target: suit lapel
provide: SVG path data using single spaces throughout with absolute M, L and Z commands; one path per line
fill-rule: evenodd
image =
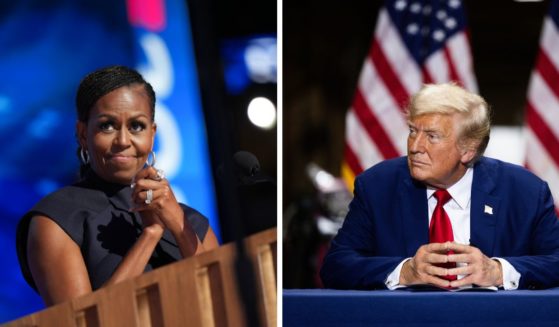
M 401 222 L 405 238 L 406 250 L 408 256 L 414 256 L 419 246 L 429 243 L 428 228 L 428 208 L 427 203 L 426 188 L 419 183 L 413 182 L 411 177 L 404 180 L 404 185 L 399 194 L 399 203 L 401 207 Z
M 500 217 L 503 210 L 499 210 L 500 198 L 492 195 L 491 194 L 496 185 L 495 179 L 497 175 L 496 163 L 485 158 L 481 158 L 474 168 L 474 175 L 472 185 L 472 190 L 470 214 L 470 227 L 471 231 L 470 240 L 470 244 L 478 248 L 487 256 L 493 256 L 494 248 L 495 230 L 497 221 Z

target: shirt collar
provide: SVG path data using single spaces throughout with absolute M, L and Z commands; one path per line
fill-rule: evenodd
M 465 173 L 464 176 L 453 185 L 447 189 L 448 192 L 461 209 L 465 209 L 469 203 L 471 198 L 471 190 L 473 179 L 473 168 L 468 168 Z M 436 189 L 429 186 L 427 188 L 427 199 L 431 198 L 436 190 Z
M 94 171 L 90 169 L 85 175 L 85 179 L 81 182 L 87 186 L 85 187 L 96 189 L 105 193 L 110 202 L 116 207 L 125 211 L 129 211 L 131 204 L 131 200 L 132 190 L 130 185 L 125 185 L 106 181 L 93 172 Z

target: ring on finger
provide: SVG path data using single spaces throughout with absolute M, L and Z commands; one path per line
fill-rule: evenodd
M 146 192 L 146 197 L 145 202 L 146 204 L 150 204 L 153 200 L 153 191 L 152 189 L 148 189 Z
M 156 169 L 156 180 L 160 181 L 161 180 L 165 178 L 165 176 L 164 171 L 160 169 Z

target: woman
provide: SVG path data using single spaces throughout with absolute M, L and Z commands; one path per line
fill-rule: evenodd
M 47 196 L 25 215 L 18 226 L 17 241 L 18 255 L 23 274 L 30 285 L 37 290 L 48 306 L 65 301 L 90 292 L 100 287 L 134 277 L 159 266 L 215 248 L 218 242 L 206 218 L 193 209 L 177 202 L 168 182 L 154 166 L 155 157 L 152 151 L 156 129 L 154 121 L 155 95 L 152 87 L 134 70 L 121 66 L 115 66 L 96 71 L 85 77 L 80 84 L 76 99 L 78 121 L 75 129 L 79 145 L 78 153 L 82 163 L 81 172 L 82 180 L 75 184 L 61 189 Z

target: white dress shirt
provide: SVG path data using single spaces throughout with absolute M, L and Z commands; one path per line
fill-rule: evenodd
M 457 243 L 470 245 L 470 216 L 471 192 L 473 177 L 473 168 L 468 168 L 464 176 L 447 190 L 452 198 L 443 206 L 450 219 L 452 225 L 454 241 Z M 501 263 L 503 275 L 503 288 L 506 290 L 513 290 L 518 288 L 518 284 L 521 276 L 509 262 L 501 258 L 491 258 L 497 260 Z M 385 284 L 391 290 L 406 286 L 399 284 L 400 272 L 404 263 L 412 258 L 406 258 L 388 275 Z M 435 188 L 428 187 L 426 193 L 428 201 L 428 207 L 429 227 L 432 216 L 437 203 L 437 199 L 433 195 L 436 190 Z M 458 266 L 463 266 L 467 263 L 459 263 Z M 457 275 L 458 279 L 463 278 L 463 275 Z M 470 285 L 464 288 L 472 287 Z

